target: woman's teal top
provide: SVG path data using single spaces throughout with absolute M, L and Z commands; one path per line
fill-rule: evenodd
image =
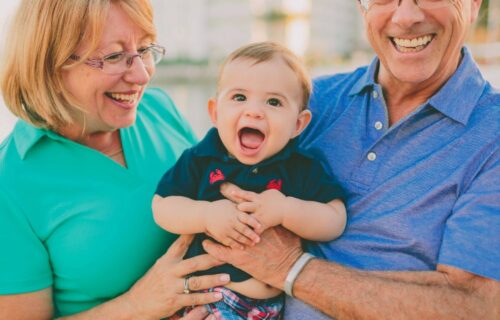
M 120 165 L 100 152 L 69 140 L 51 131 L 34 127 L 21 120 L 17 123 L 13 131 L 0 146 L 0 294 L 12 294 L 32 292 L 52 286 L 56 316 L 73 314 L 93 307 L 121 294 L 131 287 L 167 249 L 176 237 L 156 226 L 152 217 L 151 202 L 157 184 L 162 174 L 173 165 L 184 149 L 196 142 L 195 135 L 167 95 L 159 89 L 148 89 L 139 105 L 136 124 L 120 131 L 127 168 Z

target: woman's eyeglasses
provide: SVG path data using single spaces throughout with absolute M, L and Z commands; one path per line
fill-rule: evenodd
M 164 47 L 154 44 L 144 48 L 139 49 L 137 53 L 117 52 L 109 54 L 101 58 L 95 58 L 87 59 L 84 63 L 89 66 L 100 69 L 105 73 L 111 75 L 125 73 L 132 65 L 135 57 L 139 57 L 146 67 L 153 67 L 160 62 L 165 54 L 166 50 Z M 71 55 L 70 59 L 77 61 L 81 58 L 77 55 Z

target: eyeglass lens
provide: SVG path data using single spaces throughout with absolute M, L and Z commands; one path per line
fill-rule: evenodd
M 165 50 L 161 47 L 151 46 L 138 53 L 125 53 L 125 52 L 113 54 L 105 57 L 102 60 L 102 71 L 108 74 L 117 74 L 122 73 L 129 69 L 133 65 L 135 58 L 140 58 L 141 61 L 146 68 L 154 67 L 162 59 Z
M 419 8 L 424 9 L 436 9 L 445 7 L 451 4 L 451 0 L 367 0 L 365 7 L 369 10 L 374 10 L 386 12 L 395 10 L 399 6 L 400 6 L 402 1 L 414 1 Z

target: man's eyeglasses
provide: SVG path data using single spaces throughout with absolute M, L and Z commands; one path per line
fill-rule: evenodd
M 397 9 L 397 7 L 401 5 L 401 2 L 406 0 L 360 0 L 362 7 L 367 11 L 372 9 L 380 13 L 387 12 L 391 12 Z M 450 5 L 452 1 L 448 0 L 410 0 L 415 2 L 418 7 L 425 10 L 442 8 Z
M 135 57 L 140 57 L 145 67 L 153 67 L 161 61 L 166 51 L 164 47 L 154 44 L 144 48 L 139 49 L 137 53 L 117 52 L 109 54 L 101 58 L 97 58 L 87 59 L 84 63 L 89 66 L 100 69 L 105 73 L 111 75 L 125 73 L 132 65 Z M 81 58 L 76 55 L 71 55 L 70 59 L 77 61 Z

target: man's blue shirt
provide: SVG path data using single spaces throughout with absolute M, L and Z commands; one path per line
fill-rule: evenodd
M 297 140 L 290 141 L 285 148 L 273 156 L 254 165 L 246 165 L 229 155 L 220 138 L 217 129 L 212 128 L 199 144 L 185 151 L 174 166 L 163 176 L 155 192 L 162 197 L 171 196 L 182 196 L 197 200 L 214 201 L 224 199 L 219 190 L 222 182 L 230 182 L 246 190 L 259 193 L 269 189 L 278 189 L 285 195 L 295 197 L 303 200 L 316 201 L 326 203 L 334 199 L 342 198 L 343 194 L 337 182 L 330 178 L 319 161 L 297 146 Z M 241 282 L 251 277 L 247 274 L 227 264 L 207 270 L 195 274 L 205 274 L 230 273 L 232 282 Z M 208 237 L 203 234 L 197 234 L 185 258 L 195 256 L 205 253 L 200 243 Z M 308 248 L 317 244 L 308 243 Z
M 346 266 L 369 270 L 434 270 L 437 264 L 450 265 L 489 278 L 500 280 L 500 158 L 499 151 L 500 93 L 484 80 L 468 50 L 464 48 L 462 60 L 456 72 L 436 94 L 406 117 L 390 127 L 382 89 L 374 80 L 379 62 L 376 58 L 370 66 L 358 69 L 352 73 L 323 77 L 316 80 L 310 105 L 313 115 L 312 123 L 301 137 L 301 145 L 322 156 L 329 164 L 335 177 L 346 193 L 348 220 L 346 230 L 341 237 L 329 243 L 319 245 L 315 253 Z
M 458 69 L 437 93 L 407 116 L 390 127 L 382 89 L 375 81 L 380 60 L 374 59 L 370 66 L 357 69 L 353 73 L 322 77 L 315 81 L 310 106 L 313 116 L 312 122 L 301 136 L 301 145 L 324 157 L 330 165 L 334 176 L 345 190 L 348 219 L 346 229 L 341 237 L 329 243 L 319 244 L 314 253 L 343 265 L 366 270 L 435 270 L 437 264 L 449 265 L 489 278 L 500 280 L 500 159 L 499 151 L 500 93 L 484 80 L 467 49 L 462 49 L 463 57 Z M 287 297 L 284 319 L 328 319 L 325 315 L 292 298 Z

